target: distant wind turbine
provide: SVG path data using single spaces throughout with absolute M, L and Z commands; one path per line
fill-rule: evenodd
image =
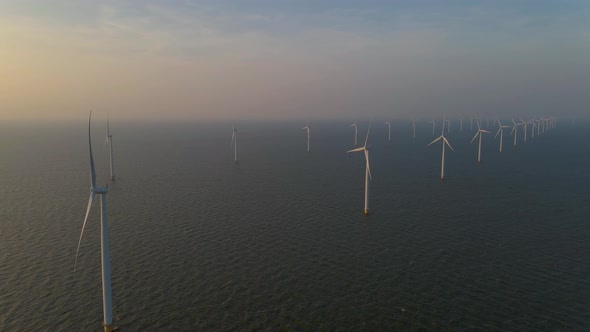
M 436 122 L 435 124 L 434 118 L 431 122 L 433 127 L 432 128 L 432 134 L 434 137 Z M 444 130 L 444 121 L 443 123 L 443 132 Z
M 386 121 L 385 123 L 388 127 L 388 142 L 392 141 L 391 140 L 391 125 L 389 121 Z
M 310 152 L 310 128 L 309 124 L 301 129 L 306 130 L 307 130 L 307 152 Z
M 520 124 L 515 122 L 513 118 L 512 120 L 513 124 L 513 128 L 511 132 L 511 136 L 513 133 L 514 137 L 514 147 L 516 147 L 517 143 L 517 129 Z
M 443 125 L 443 130 L 440 136 L 436 139 L 427 145 L 428 146 L 429 146 L 435 143 L 440 140 L 442 140 L 442 151 L 441 170 L 441 180 L 444 180 L 444 171 L 445 151 L 445 144 L 453 151 L 454 151 L 450 144 L 444 135 L 444 127 Z
M 481 145 L 483 133 L 490 133 L 489 131 L 481 129 L 481 127 L 479 121 L 477 122 L 478 128 L 478 130 L 476 134 L 471 141 L 470 144 L 479 136 L 479 140 L 478 157 L 478 161 L 477 159 L 478 165 L 481 161 Z
M 115 180 L 114 170 L 113 163 L 113 152 L 112 139 L 112 135 L 110 132 L 109 120 L 109 116 L 107 114 L 107 136 L 105 142 L 105 144 L 109 144 L 110 154 L 110 170 L 111 180 Z
M 414 139 L 415 139 L 416 127 L 416 123 L 414 118 L 412 121 L 413 138 Z
M 230 144 L 234 146 L 234 160 L 236 164 L 238 163 L 237 154 L 237 136 L 238 130 L 236 126 L 234 125 L 233 127 L 232 140 Z
M 103 300 L 103 324 L 105 332 L 113 331 L 117 328 L 113 325 L 111 282 L 111 278 L 110 257 L 108 231 L 107 216 L 106 195 L 108 191 L 108 185 L 105 187 L 96 187 L 96 177 L 92 151 L 90 130 L 91 118 L 91 113 L 90 111 L 88 132 L 91 182 L 90 195 L 86 213 L 83 224 L 76 253 L 74 270 L 76 268 L 78 255 L 84 231 L 93 202 L 96 194 L 100 195 L 101 207 L 101 253 Z
M 363 147 L 358 148 L 347 151 L 347 153 L 358 152 L 364 152 L 366 162 L 365 183 L 365 198 L 364 213 L 369 215 L 369 180 L 372 180 L 371 172 L 370 171 L 369 152 L 370 148 L 367 146 L 371 125 L 370 121 L 365 142 Z
M 523 138 L 524 143 L 526 143 L 527 137 L 527 132 L 528 122 L 524 121 L 521 117 L 520 120 L 522 124 L 524 129 L 524 133 Z
M 495 139 L 500 133 L 500 139 L 499 152 L 502 153 L 503 143 L 503 130 L 507 128 L 510 128 L 510 126 L 503 126 L 498 118 L 497 121 L 499 125 L 499 129 L 497 133 L 494 138 Z
M 351 124 L 350 126 L 355 128 L 354 144 L 356 147 L 357 145 L 357 133 L 358 129 L 356 121 L 355 123 Z

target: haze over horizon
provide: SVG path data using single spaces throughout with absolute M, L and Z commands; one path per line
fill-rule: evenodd
M 298 1 L 127 1 L 75 2 L 61 1 L 7 0 L 0 3 L 0 121 L 69 120 L 85 119 L 90 108 L 119 119 L 212 120 L 248 119 L 331 118 L 347 119 L 362 116 L 399 117 L 481 113 L 514 115 L 545 114 L 585 117 L 590 99 L 590 3 L 583 1 L 444 1 Z

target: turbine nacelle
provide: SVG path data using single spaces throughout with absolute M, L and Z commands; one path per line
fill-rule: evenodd
M 91 188 L 91 193 L 98 194 L 107 194 L 108 192 L 108 185 L 105 187 L 99 187 Z

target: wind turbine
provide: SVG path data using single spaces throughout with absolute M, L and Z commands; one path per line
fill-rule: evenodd
M 444 121 L 443 126 L 443 131 L 444 129 L 444 125 L 445 123 L 449 124 L 447 126 L 448 130 L 447 128 L 447 133 L 450 133 L 450 128 L 451 124 L 450 119 L 449 121 L 448 119 Z
M 310 152 L 310 128 L 309 124 L 301 129 L 306 130 L 307 130 L 307 152 Z
M 114 170 L 113 163 L 113 153 L 112 140 L 112 136 L 110 132 L 109 119 L 108 114 L 107 117 L 107 136 L 105 142 L 105 144 L 109 144 L 110 152 L 110 170 L 111 180 L 115 180 Z
M 502 153 L 503 143 L 503 130 L 506 128 L 510 128 L 510 126 L 503 126 L 500 121 L 501 120 L 497 119 L 499 126 L 500 127 L 496 135 L 495 134 L 494 140 L 500 133 L 500 141 L 499 152 Z
M 520 120 L 522 124 L 524 127 L 524 143 L 526 143 L 527 137 L 527 132 L 528 122 L 524 121 L 521 117 Z
M 513 128 L 511 132 L 511 136 L 513 133 L 514 137 L 514 147 L 516 147 L 517 143 L 517 129 L 520 124 L 516 123 L 512 118 L 513 125 L 514 123 Z
M 537 126 L 536 122 L 534 117 L 528 122 L 532 124 L 531 137 L 533 140 L 535 136 L 535 130 Z
M 477 132 L 471 141 L 470 144 L 479 136 L 479 140 L 478 157 L 478 161 L 477 159 L 478 164 L 480 163 L 481 159 L 481 145 L 483 133 L 490 133 L 489 131 L 481 129 L 481 127 L 479 121 L 477 123 L 478 127 L 478 131 Z
M 388 127 L 388 142 L 392 141 L 391 140 L 391 125 L 389 121 L 386 121 L 385 123 Z
M 236 126 L 234 125 L 233 127 L 232 140 L 230 144 L 230 147 L 233 143 L 234 147 L 234 160 L 236 164 L 238 163 L 237 156 L 237 134 L 238 130 Z
M 357 131 L 358 129 L 356 121 L 355 123 L 351 124 L 350 126 L 355 128 L 355 136 L 354 145 L 357 146 Z
M 434 118 L 431 122 L 433 126 L 432 130 L 432 134 L 434 137 L 435 128 L 436 122 L 435 124 Z M 444 129 L 444 121 L 443 123 L 443 131 Z
M 88 132 L 90 163 L 91 186 L 90 191 L 90 196 L 82 228 L 76 253 L 74 270 L 76 268 L 78 255 L 84 231 L 93 202 L 96 194 L 100 195 L 101 207 L 101 253 L 103 300 L 103 324 L 105 332 L 110 332 L 117 329 L 113 324 L 112 302 L 111 283 L 111 277 L 110 258 L 108 232 L 107 216 L 106 195 L 108 191 L 108 185 L 105 187 L 96 187 L 96 177 L 92 151 L 90 130 L 91 118 L 91 113 L 90 111 Z
M 358 152 L 364 152 L 366 162 L 365 183 L 365 200 L 364 211 L 365 215 L 369 214 L 369 180 L 372 180 L 371 171 L 370 173 L 369 152 L 370 148 L 367 145 L 370 130 L 371 126 L 371 121 L 369 125 L 365 142 L 363 147 L 358 148 L 347 151 L 347 153 Z
M 413 138 L 414 140 L 415 138 L 416 126 L 415 119 L 413 119 L 412 122 Z
M 432 144 L 438 142 L 436 141 L 442 140 L 442 151 L 441 170 L 441 181 L 444 180 L 444 172 L 445 144 L 448 145 L 451 150 L 454 151 L 450 144 L 444 135 L 444 127 L 443 125 L 443 130 L 441 136 L 440 136 L 436 139 L 427 145 L 428 146 L 432 145 Z

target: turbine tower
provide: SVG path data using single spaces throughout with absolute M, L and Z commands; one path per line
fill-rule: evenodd
M 301 129 L 306 130 L 307 130 L 307 151 L 309 154 L 310 150 L 310 128 L 309 124 Z
M 111 180 L 115 180 L 114 168 L 113 165 L 113 152 L 112 139 L 112 135 L 110 132 L 109 120 L 109 116 L 107 114 L 107 136 L 105 142 L 105 144 L 109 144 L 110 154 L 110 170 Z
M 387 121 L 383 124 L 386 124 L 388 127 L 388 142 L 391 142 L 391 125 L 389 121 Z
M 413 138 L 414 139 L 415 139 L 416 127 L 416 123 L 414 118 L 412 121 Z
M 481 127 L 479 121 L 477 121 L 478 129 L 477 133 L 475 135 L 471 141 L 470 144 L 479 136 L 479 140 L 478 157 L 478 161 L 477 159 L 478 165 L 481 161 L 481 145 L 483 133 L 490 133 L 489 131 L 481 129 Z
M 357 133 L 358 129 L 356 121 L 355 123 L 351 124 L 350 126 L 355 128 L 354 146 L 357 146 Z
M 498 117 L 497 121 L 500 127 L 497 133 L 494 137 L 494 140 L 500 133 L 500 139 L 499 152 L 502 153 L 503 143 L 503 130 L 507 128 L 510 128 L 510 126 L 503 126 Z
M 101 207 L 101 253 L 103 300 L 103 326 L 105 332 L 110 332 L 117 329 L 113 324 L 112 302 L 111 283 L 111 278 L 110 257 L 108 231 L 107 216 L 106 195 L 108 191 L 108 186 L 104 187 L 96 187 L 96 177 L 91 144 L 90 126 L 91 122 L 91 113 L 90 111 L 88 132 L 90 163 L 91 186 L 90 191 L 90 196 L 82 228 L 76 253 L 74 270 L 76 268 L 78 255 L 84 231 L 93 202 L 96 194 L 100 195 Z
M 444 179 L 444 171 L 445 151 L 445 143 L 453 152 L 454 150 L 444 135 L 444 127 L 443 125 L 443 130 L 440 136 L 426 146 L 429 146 L 436 142 L 440 140 L 442 140 L 442 151 L 441 170 L 441 181 L 445 180 Z
M 371 171 L 370 173 L 369 152 L 370 148 L 366 146 L 367 144 L 371 125 L 370 121 L 365 142 L 363 147 L 358 148 L 347 151 L 347 153 L 358 152 L 364 152 L 366 162 L 365 181 L 365 196 L 364 211 L 365 215 L 369 214 L 369 180 L 372 180 Z
M 232 140 L 230 144 L 230 146 L 233 145 L 234 147 L 234 160 L 236 164 L 238 163 L 237 156 L 237 134 L 238 130 L 236 126 L 234 125 L 233 127 Z

